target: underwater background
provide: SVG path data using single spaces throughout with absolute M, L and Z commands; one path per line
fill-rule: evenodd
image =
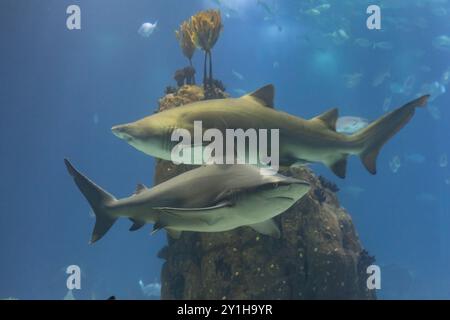
M 376 292 L 380 299 L 450 299 L 450 171 L 446 161 L 450 151 L 449 133 L 450 25 L 450 0 L 389 0 L 384 1 L 318 0 L 219 0 L 212 1 L 152 0 L 43 1 L 1 0 L 0 5 L 0 32 L 2 41 L 0 53 L 0 147 L 0 298 L 39 299 L 104 299 L 114 294 L 121 299 L 159 299 L 161 261 L 156 254 L 167 241 L 164 231 L 150 236 L 151 225 L 136 233 L 128 232 L 130 223 L 122 218 L 99 243 L 88 244 L 94 222 L 88 205 L 76 189 L 63 164 L 66 156 L 83 172 L 118 197 L 129 196 L 137 183 L 153 184 L 154 159 L 135 150 L 111 134 L 112 125 L 133 121 L 154 112 L 167 85 L 175 85 L 173 73 L 187 64 L 179 48 L 174 32 L 183 20 L 203 9 L 220 7 L 224 29 L 213 51 L 214 76 L 222 81 L 231 95 L 236 97 L 272 82 L 276 87 L 275 108 L 305 118 L 311 118 L 333 107 L 339 107 L 340 115 L 360 117 L 371 121 L 422 94 L 432 94 L 428 107 L 417 111 L 415 118 L 381 150 L 378 160 L 378 174 L 369 175 L 356 157 L 349 158 L 347 178 L 342 181 L 321 165 L 312 165 L 313 170 L 338 184 L 340 202 L 350 213 L 363 245 L 375 258 L 382 271 L 382 289 Z M 65 267 L 78 264 L 82 271 L 81 290 L 67 291 Z M 73 3 L 81 7 L 82 29 L 69 31 L 66 27 L 66 8 Z M 371 3 L 382 7 L 382 30 L 368 30 L 366 9 Z M 158 26 L 148 38 L 136 32 L 143 22 L 156 22 Z M 193 60 L 200 81 L 203 56 L 198 50 Z

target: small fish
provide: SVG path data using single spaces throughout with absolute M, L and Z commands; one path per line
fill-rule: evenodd
M 430 96 L 429 102 L 433 101 L 438 97 L 443 94 L 446 93 L 446 87 L 438 81 L 433 81 L 435 82 L 423 84 L 421 88 L 420 87 L 420 92 L 427 92 Z
M 310 9 L 309 9 L 305 11 L 305 15 L 306 14 L 310 16 L 319 16 L 321 13 L 318 9 L 314 8 Z
M 386 97 L 383 103 L 382 110 L 385 112 L 387 112 L 390 108 L 392 101 L 392 97 L 390 96 L 391 97 Z
M 396 154 L 389 162 L 389 166 L 391 170 L 393 173 L 397 173 L 401 166 L 401 160 L 399 156 L 397 155 Z
M 349 134 L 353 134 L 364 128 L 368 126 L 369 123 L 368 120 L 360 117 L 350 116 L 345 116 L 343 117 L 339 117 L 336 124 L 336 131 L 340 133 Z
M 372 42 L 367 39 L 363 38 L 359 38 L 355 39 L 354 43 L 359 46 L 365 48 L 371 47 L 372 46 Z
M 337 32 L 338 35 L 342 38 L 346 40 L 348 40 L 350 38 L 347 33 L 344 29 L 339 29 Z
M 377 87 L 384 83 L 384 82 L 386 79 L 391 77 L 390 69 L 386 71 L 382 71 L 384 72 L 377 74 L 374 78 L 372 82 L 372 86 L 375 87 Z
M 329 3 L 326 3 L 322 4 L 316 7 L 316 9 L 322 12 L 323 11 L 327 10 L 331 8 L 331 5 Z
M 405 92 L 405 88 L 404 88 L 403 84 L 401 84 L 397 82 L 392 82 L 389 87 L 391 92 L 395 94 L 403 94 Z
M 442 168 L 444 168 L 448 166 L 448 157 L 446 153 L 442 154 L 439 158 L 439 166 Z
M 416 79 L 414 75 L 409 75 L 405 80 L 403 84 L 404 90 L 407 92 L 411 91 L 416 81 Z
M 154 23 L 147 22 L 142 24 L 138 30 L 138 33 L 143 37 L 148 37 L 152 35 L 156 28 L 158 23 L 158 21 L 157 21 Z
M 428 109 L 428 111 L 432 118 L 437 121 L 441 119 L 441 113 L 439 108 L 433 105 L 430 105 Z
M 389 42 L 385 41 L 381 41 L 373 44 L 373 49 L 389 50 L 393 49 L 393 44 Z
M 350 37 L 344 29 L 340 29 L 334 32 L 324 35 L 328 37 L 337 45 L 343 44 L 345 42 L 350 39 Z
M 158 298 L 159 300 L 161 293 L 161 284 L 157 282 L 147 284 L 145 286 L 142 280 L 139 280 L 139 286 L 142 292 L 146 297 L 153 298 Z
M 275 69 L 279 68 L 280 65 L 278 61 L 274 61 L 273 64 L 273 68 Z
M 350 89 L 355 87 L 358 86 L 361 81 L 363 74 L 361 73 L 355 73 L 351 74 L 345 74 L 343 77 L 345 86 Z
M 405 160 L 412 163 L 417 164 L 421 164 L 425 162 L 426 161 L 426 157 L 424 155 L 417 153 L 412 153 L 414 154 L 409 154 L 405 155 Z
M 432 42 L 433 45 L 436 49 L 446 51 L 450 51 L 450 37 L 446 35 L 441 35 L 436 37 L 435 37 Z
M 232 74 L 238 79 L 240 80 L 244 80 L 244 76 L 240 73 L 234 70 L 232 70 Z

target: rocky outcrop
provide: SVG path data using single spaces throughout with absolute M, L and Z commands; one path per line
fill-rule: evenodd
M 310 170 L 305 167 L 295 167 L 281 173 L 310 181 L 312 186 L 311 191 L 292 208 L 275 219 L 281 229 L 281 239 L 276 239 L 259 234 L 246 226 L 228 232 L 216 233 L 198 233 L 184 232 L 179 240 L 168 239 L 168 244 L 159 252 L 159 257 L 165 260 L 161 276 L 162 290 L 161 295 L 162 299 L 372 299 L 376 296 L 366 288 L 366 267 L 375 261 L 362 247 L 354 228 L 350 215 L 340 206 L 335 193 L 336 189 L 323 178 L 319 178 Z M 194 86 L 183 86 L 176 94 L 168 95 L 160 100 L 160 111 L 186 103 L 202 99 L 202 88 Z M 177 166 L 167 161 L 157 161 L 155 173 L 155 184 L 160 183 L 191 168 L 187 166 Z

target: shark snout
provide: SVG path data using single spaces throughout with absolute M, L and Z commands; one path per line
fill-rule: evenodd
M 112 127 L 111 130 L 113 134 L 121 139 L 128 141 L 132 140 L 132 137 L 130 133 L 129 126 L 130 125 L 127 124 L 123 125 L 117 125 Z

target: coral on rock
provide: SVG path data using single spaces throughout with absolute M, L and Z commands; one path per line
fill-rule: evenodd
M 196 46 L 193 40 L 193 34 L 192 27 L 190 19 L 189 21 L 185 21 L 180 25 L 180 29 L 175 32 L 177 38 L 181 48 L 184 55 L 189 61 L 189 70 L 184 70 L 187 72 L 189 71 L 189 76 L 186 76 L 187 84 L 195 84 L 195 70 L 192 63 L 192 58 L 195 52 Z
M 195 75 L 196 71 L 195 70 L 192 66 L 188 66 L 188 67 L 183 68 L 186 82 L 186 84 L 190 85 L 194 85 L 195 83 Z
M 321 182 L 322 187 L 326 188 L 333 192 L 337 192 L 340 190 L 338 186 L 333 182 L 325 178 L 324 176 L 320 175 L 319 178 L 320 184 Z
M 165 92 L 166 95 L 170 94 L 175 93 L 177 92 L 177 88 L 172 86 L 167 86 L 164 92 Z
M 174 79 L 179 87 L 183 86 L 185 83 L 185 76 L 184 69 L 178 69 L 180 70 L 176 70 L 174 75 Z
M 184 21 L 180 26 L 179 30 L 175 31 L 176 37 L 178 40 L 183 53 L 185 57 L 189 60 L 190 66 L 192 66 L 192 58 L 194 54 L 196 47 L 192 37 L 192 32 L 191 21 Z
M 190 20 L 189 31 L 193 42 L 197 47 L 202 49 L 205 53 L 204 66 L 204 86 L 211 85 L 213 77 L 212 74 L 212 62 L 211 51 L 218 39 L 223 28 L 220 12 L 219 10 L 207 10 L 196 13 Z M 208 57 L 209 59 L 209 77 L 207 74 L 207 67 Z
M 158 112 L 160 112 L 168 109 L 186 104 L 193 102 L 200 101 L 205 99 L 205 93 L 204 88 L 199 86 L 193 85 L 184 85 L 174 92 L 167 94 L 159 100 L 159 108 Z M 225 98 L 229 97 L 229 95 L 217 88 L 215 88 L 215 98 Z
M 189 66 L 182 69 L 177 69 L 174 75 L 174 79 L 177 83 L 178 87 L 180 87 L 184 85 L 185 84 L 190 85 L 194 85 L 195 83 L 195 70 L 193 67 Z

